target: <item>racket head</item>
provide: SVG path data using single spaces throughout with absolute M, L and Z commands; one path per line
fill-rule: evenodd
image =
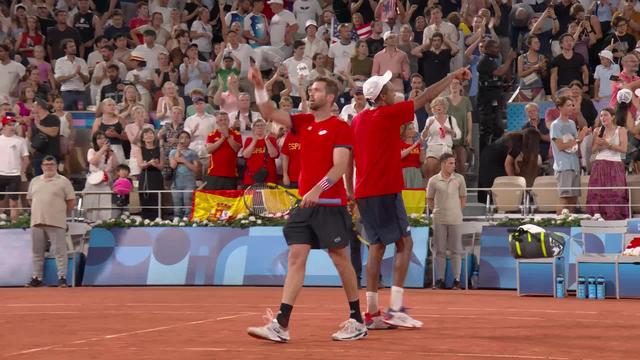
M 243 201 L 246 207 L 252 215 L 265 217 L 270 215 L 281 214 L 283 215 L 289 213 L 292 209 L 296 207 L 299 202 L 299 198 L 282 187 L 273 184 L 257 183 L 248 187 L 243 194 Z

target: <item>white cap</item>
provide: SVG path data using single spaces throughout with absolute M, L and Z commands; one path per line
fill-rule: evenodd
M 392 77 L 391 71 L 387 71 L 381 76 L 372 76 L 364 82 L 363 87 L 363 93 L 366 99 L 375 100 L 378 96 L 386 83 L 388 83 Z
M 633 95 L 633 93 L 628 89 L 622 89 L 618 91 L 616 98 L 618 103 L 630 103 L 632 99 Z
M 598 55 L 601 57 L 603 57 L 610 60 L 612 62 L 614 61 L 612 52 L 608 50 L 604 49 L 606 50 L 602 50 Z
M 314 27 L 318 28 L 317 22 L 315 20 L 311 19 L 309 20 L 307 20 L 305 24 L 305 30 L 310 26 L 316 26 Z
M 283 5 L 283 0 L 268 0 L 267 4 L 278 4 Z
M 393 34 L 389 31 L 386 31 L 383 35 L 383 37 L 382 35 L 384 41 L 386 41 L 388 37 L 392 35 Z

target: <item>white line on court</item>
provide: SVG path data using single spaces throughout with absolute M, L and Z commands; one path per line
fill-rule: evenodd
M 246 316 L 252 315 L 256 315 L 257 313 L 244 312 L 236 315 L 212 318 L 202 320 L 186 322 L 177 324 L 153 328 L 120 333 L 96 337 L 74 341 L 68 344 L 79 344 L 89 342 L 115 338 L 163 330 L 199 324 L 210 322 L 223 320 Z M 27 354 L 57 348 L 62 348 L 65 344 L 60 344 L 56 345 L 52 345 L 44 347 L 30 349 L 5 355 L 5 357 Z

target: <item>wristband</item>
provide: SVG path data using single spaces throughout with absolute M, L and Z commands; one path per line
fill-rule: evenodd
M 269 101 L 269 97 L 267 92 L 265 88 L 260 89 L 256 88 L 255 90 L 255 94 L 256 102 L 258 105 L 268 103 Z
M 328 190 L 334 183 L 329 177 L 325 176 L 319 183 L 320 186 L 323 191 L 323 192 Z

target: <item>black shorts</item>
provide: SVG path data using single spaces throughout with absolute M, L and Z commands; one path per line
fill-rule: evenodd
M 205 190 L 237 190 L 238 178 L 234 177 L 211 176 L 207 176 L 206 181 Z
M 370 244 L 379 244 L 390 245 L 410 234 L 410 228 L 401 193 L 361 198 L 356 200 L 367 238 Z
M 16 192 L 20 191 L 21 176 L 17 175 L 18 176 L 4 176 L 0 175 L 0 193 L 9 192 Z M 9 199 L 14 201 L 19 199 L 19 194 L 9 194 L 8 197 Z M 0 200 L 4 200 L 5 196 L 4 194 L 0 194 Z
M 314 249 L 344 248 L 350 244 L 351 238 L 355 236 L 351 217 L 345 206 L 316 206 L 308 208 L 297 208 L 293 210 L 283 230 L 284 235 L 288 245 L 301 244 L 309 245 Z

